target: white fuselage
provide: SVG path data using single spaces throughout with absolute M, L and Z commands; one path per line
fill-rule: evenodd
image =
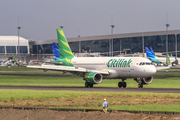
M 110 71 L 108 72 L 111 74 L 107 75 L 103 75 L 103 78 L 114 78 L 112 79 L 119 78 L 131 78 L 144 77 L 148 77 L 152 76 L 156 73 L 156 69 L 155 67 L 149 59 L 140 57 L 76 57 L 71 59 L 71 61 L 74 67 L 80 67 L 92 70 Z M 139 64 L 142 63 L 146 63 L 142 65 Z M 132 61 L 128 63 L 128 61 Z

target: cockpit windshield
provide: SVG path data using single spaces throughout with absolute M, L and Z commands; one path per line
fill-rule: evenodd
M 142 62 L 138 65 L 153 65 L 153 63 L 151 62 Z

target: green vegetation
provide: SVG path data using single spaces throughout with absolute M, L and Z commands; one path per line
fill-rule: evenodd
M 0 75 L 0 85 L 27 85 L 44 86 L 84 86 L 85 81 L 80 77 L 46 77 L 28 76 L 20 76 L 4 75 Z M 180 78 L 169 78 L 165 79 L 154 79 L 152 83 L 148 85 L 144 85 L 145 88 L 180 88 L 179 84 L 180 82 Z M 115 79 L 111 79 L 113 80 L 108 79 L 104 79 L 101 84 L 94 85 L 94 87 L 117 87 L 117 83 L 121 80 Z M 132 79 L 128 79 L 126 80 L 127 84 L 127 87 L 137 87 L 137 82 Z
M 46 77 L 28 76 L 22 76 L 4 75 L 0 75 L 0 85 L 22 85 L 45 86 L 81 86 L 85 87 L 84 86 L 85 81 L 81 78 L 83 77 Z M 173 77 L 175 78 L 157 79 L 153 79 L 153 81 L 151 84 L 145 85 L 144 84 L 144 88 L 180 88 L 180 78 L 178 77 Z M 101 84 L 95 84 L 94 87 L 117 87 L 118 82 L 122 80 L 116 79 L 104 79 Z M 126 80 L 127 86 L 127 88 L 137 88 L 138 83 L 132 79 L 128 79 Z
M 107 109 L 118 110 L 134 110 L 143 111 L 141 110 L 148 111 L 175 111 L 179 112 L 180 110 L 180 94 L 164 93 L 137 93 L 131 92 L 133 93 L 127 92 L 129 93 L 123 92 L 96 92 L 64 91 L 46 91 L 24 90 L 0 90 L 0 105 L 3 106 L 13 106 L 40 107 L 44 107 L 42 106 L 51 107 L 55 107 L 53 106 L 64 108 L 74 108 L 95 109 L 102 109 L 102 107 L 103 99 L 106 98 L 109 103 L 109 108 Z

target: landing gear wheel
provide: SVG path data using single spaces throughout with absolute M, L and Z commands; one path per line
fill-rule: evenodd
M 119 81 L 118 86 L 120 89 L 123 85 L 123 83 L 121 82 L 120 83 Z
M 90 87 L 93 87 L 93 84 L 90 84 Z
M 127 85 L 126 82 L 121 83 L 123 84 L 123 88 L 126 88 Z
M 85 87 L 89 87 L 89 85 L 86 81 L 85 83 Z
M 138 84 L 138 88 L 143 88 L 143 84 Z

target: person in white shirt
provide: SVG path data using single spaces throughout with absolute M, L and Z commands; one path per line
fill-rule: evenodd
M 107 112 L 107 107 L 109 106 L 107 101 L 105 100 L 107 99 L 104 99 L 103 106 L 103 110 L 106 114 Z

